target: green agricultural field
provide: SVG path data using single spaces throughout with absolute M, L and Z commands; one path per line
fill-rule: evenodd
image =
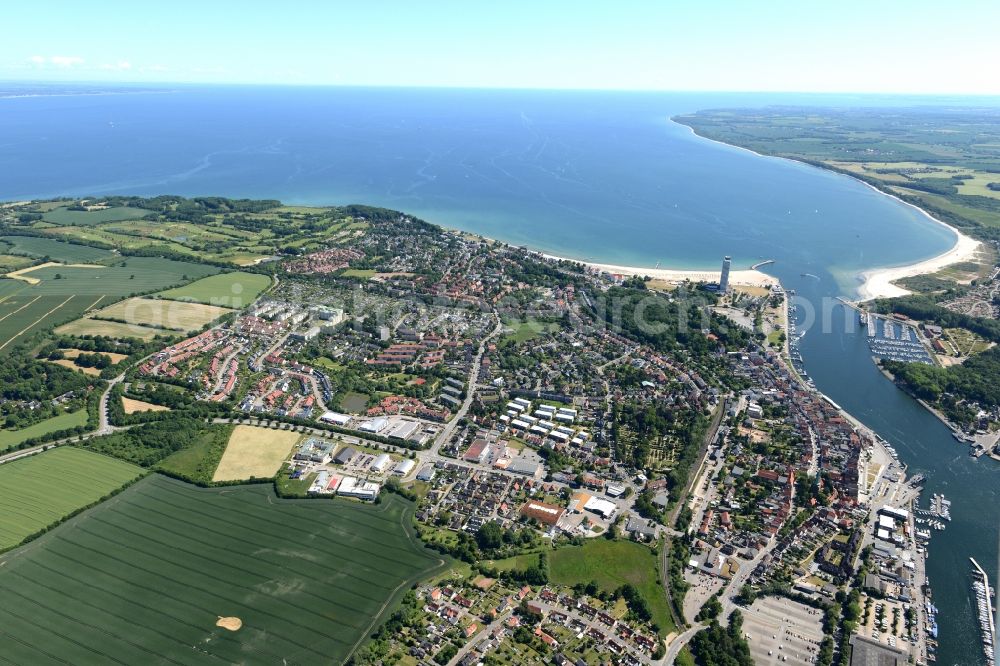
M 77 268 L 66 266 L 54 266 L 39 269 L 28 274 L 43 281 L 31 288 L 37 293 L 96 295 L 105 295 L 119 297 L 135 293 L 145 293 L 217 273 L 219 269 L 211 266 L 151 257 L 124 257 L 109 266 L 101 268 Z
M 23 336 L 70 322 L 92 308 L 111 304 L 124 296 L 134 293 L 146 293 L 216 273 L 219 269 L 210 266 L 150 257 L 127 257 L 109 266 L 84 267 L 62 266 L 49 266 L 32 271 L 25 275 L 40 283 L 30 285 L 20 280 L 0 280 L 0 354 L 13 348 Z M 137 337 L 143 337 L 147 331 L 142 329 Z
M 408 529 L 413 505 L 393 495 L 376 507 L 338 500 L 278 500 L 269 484 L 203 489 L 153 474 L 110 501 L 81 514 L 24 548 L 0 559 L 0 592 L 5 600 L 0 612 L 5 658 L 17 664 L 124 663 L 224 664 L 229 663 L 343 663 L 413 583 L 441 569 L 446 563 L 414 541 Z M 223 617 L 242 625 L 231 631 L 216 625 Z
M 11 252 L 28 254 L 39 257 L 48 257 L 53 261 L 68 263 L 96 263 L 113 256 L 110 251 L 88 246 L 73 244 L 53 239 L 29 236 L 5 236 L 0 239 L 12 246 Z
M 271 283 L 270 276 L 241 272 L 234 272 L 215 275 L 181 287 L 165 291 L 159 294 L 162 298 L 177 300 L 186 300 L 239 309 L 252 303 Z
M 27 257 L 7 254 L 0 254 L 0 272 L 8 272 L 16 270 L 32 264 L 35 260 Z
M 43 214 L 43 219 L 56 225 L 94 225 L 109 222 L 140 219 L 152 212 L 148 210 L 123 206 L 107 208 L 102 210 L 86 211 L 69 210 L 68 208 L 56 208 Z
M 55 329 L 55 333 L 62 335 L 79 336 L 102 336 L 112 338 L 134 338 L 149 342 L 158 335 L 165 336 L 177 335 L 177 332 L 151 328 L 138 325 L 104 321 L 84 317 L 65 324 Z
M 0 430 L 0 452 L 4 451 L 17 445 L 24 441 L 50 433 L 82 426 L 87 423 L 87 411 L 82 409 L 75 412 L 70 412 L 53 417 L 37 423 L 28 427 L 15 430 Z
M 105 456 L 71 447 L 62 447 L 0 465 L 0 551 L 17 545 L 27 537 L 55 523 L 67 515 L 100 499 L 104 496 L 141 475 L 144 471 L 137 466 Z
M 0 302 L 0 354 L 5 353 L 14 348 L 20 339 L 39 330 L 43 330 L 78 317 L 95 300 L 95 296 L 58 295 L 42 294 L 33 291 L 31 287 L 26 287 Z

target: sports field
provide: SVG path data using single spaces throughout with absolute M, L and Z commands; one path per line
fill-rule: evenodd
M 238 309 L 246 306 L 253 302 L 261 292 L 271 284 L 270 276 L 241 272 L 230 272 L 205 278 L 181 287 L 162 292 L 158 295 L 166 299 L 187 300 Z
M 0 550 L 17 545 L 26 537 L 52 524 L 72 512 L 93 502 L 142 474 L 143 470 L 137 466 L 102 455 L 70 447 L 60 447 L 39 454 L 0 465 Z
M 155 328 L 167 328 L 187 332 L 196 330 L 231 311 L 226 308 L 206 304 L 144 298 L 131 298 L 111 305 L 91 314 L 94 318 L 122 320 L 130 324 L 146 325 Z
M 412 583 L 433 573 L 444 563 L 413 540 L 408 531 L 413 506 L 393 495 L 377 506 L 334 500 L 278 500 L 268 485 L 203 489 L 153 474 L 110 501 L 80 515 L 26 547 L 0 558 L 0 616 L 6 660 L 43 665 L 62 663 L 288 664 L 343 663 Z M 233 632 L 215 625 L 222 618 L 237 618 L 241 627 Z
M 214 481 L 248 480 L 252 477 L 261 478 L 273 477 L 279 470 L 283 461 L 288 457 L 293 446 L 301 438 L 298 433 L 251 426 L 238 425 L 234 430 L 212 479 Z
M 15 430 L 0 430 L 0 452 L 17 445 L 26 440 L 53 432 L 78 427 L 87 423 L 87 411 L 82 409 L 75 412 L 68 412 L 42 421 L 28 427 Z

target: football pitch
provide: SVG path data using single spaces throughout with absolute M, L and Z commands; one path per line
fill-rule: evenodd
M 204 489 L 153 474 L 107 502 L 80 515 L 23 548 L 0 557 L 0 593 L 6 602 L 0 608 L 0 658 L 16 663 L 163 663 L 186 664 L 262 663 L 342 663 L 372 631 L 411 584 L 444 566 L 443 560 L 420 545 L 410 531 L 412 505 L 391 494 L 375 506 L 336 500 L 277 500 L 269 484 Z

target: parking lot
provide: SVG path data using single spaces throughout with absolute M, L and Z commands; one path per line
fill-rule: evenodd
M 822 638 L 822 612 L 784 598 L 769 597 L 755 601 L 751 607 L 744 611 L 744 632 L 748 637 L 754 662 L 759 665 L 786 664 L 806 665 L 813 664 Z

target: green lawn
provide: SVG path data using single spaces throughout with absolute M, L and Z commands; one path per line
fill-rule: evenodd
M 362 279 L 369 279 L 375 275 L 377 271 L 370 269 L 348 269 L 342 272 L 341 277 L 352 277 Z
M 75 412 L 67 413 L 56 416 L 22 429 L 14 430 L 0 430 L 0 452 L 17 445 L 26 440 L 53 432 L 77 427 L 87 424 L 87 413 L 84 408 Z
M 43 214 L 43 220 L 59 225 L 94 225 L 106 222 L 140 219 L 152 212 L 146 209 L 121 206 L 92 211 L 76 211 L 65 208 L 56 208 Z
M 252 303 L 271 283 L 270 276 L 243 272 L 232 272 L 211 276 L 181 287 L 162 292 L 158 295 L 166 299 L 186 300 L 239 309 Z
M 0 465 L 0 550 L 15 546 L 28 536 L 52 524 L 67 515 L 94 502 L 142 474 L 141 468 L 106 456 L 71 447 L 61 447 Z
M 81 514 L 31 544 L 0 559 L 0 611 L 5 661 L 28 664 L 84 663 L 263 664 L 344 663 L 415 581 L 429 577 L 445 566 L 441 558 L 414 541 L 410 533 L 413 505 L 392 494 L 376 506 L 341 500 L 277 500 L 270 484 L 203 489 L 158 475 L 150 475 L 110 501 Z M 215 626 L 220 617 L 238 618 L 243 625 L 235 632 Z
M 322 368 L 335 372 L 340 371 L 346 368 L 346 366 L 329 358 L 324 356 L 314 360 L 313 364 Z
M 513 331 L 505 335 L 503 339 L 512 341 L 515 343 L 522 343 L 551 332 L 558 330 L 558 324 L 531 321 L 529 322 L 505 322 L 506 325 L 511 327 Z
M 595 581 L 602 590 L 613 592 L 626 582 L 636 587 L 648 604 L 654 620 L 663 634 L 673 630 L 674 626 L 663 586 L 658 580 L 658 567 L 659 559 L 648 546 L 629 541 L 597 538 L 588 540 L 583 546 L 567 546 L 548 552 L 550 581 L 558 585 L 568 586 Z M 523 569 L 537 562 L 537 554 L 529 554 L 495 562 L 500 570 Z

